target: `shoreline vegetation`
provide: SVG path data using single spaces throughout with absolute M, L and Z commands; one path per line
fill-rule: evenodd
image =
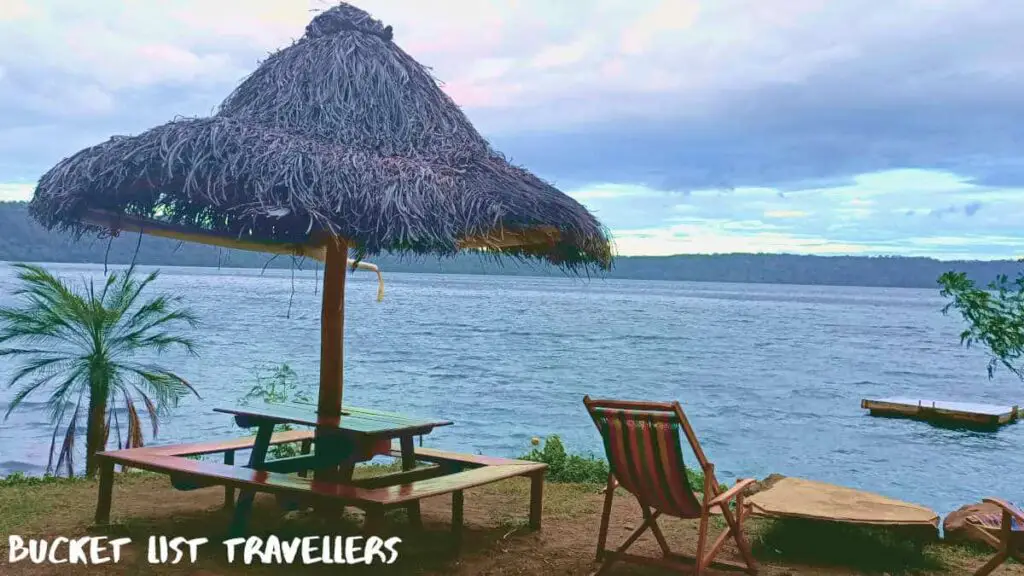
M 970 279 L 984 284 L 1001 275 L 1015 277 L 1024 265 L 1015 260 L 981 261 L 945 261 L 917 257 L 817 256 L 782 254 L 696 254 L 668 256 L 620 256 L 611 271 L 596 277 L 615 279 L 881 287 L 938 288 L 936 278 L 954 269 L 964 273 Z M 313 261 L 300 263 L 289 258 L 241 251 L 226 250 L 201 244 L 183 243 L 156 237 L 139 238 L 137 234 L 126 234 L 110 241 L 87 237 L 76 241 L 67 235 L 48 231 L 30 219 L 25 202 L 0 202 L 0 262 L 22 262 L 125 265 L 135 261 L 138 265 L 240 268 L 292 268 L 314 269 Z M 562 272 L 545 264 L 508 262 L 499 266 L 473 254 L 444 259 L 399 257 L 385 254 L 369 258 L 386 273 L 478 274 L 524 276 L 562 276 Z
M 467 533 L 462 555 L 454 558 L 447 550 L 447 501 L 443 497 L 424 501 L 427 531 L 410 535 L 403 509 L 388 515 L 383 536 L 404 535 L 400 560 L 387 571 L 396 574 L 500 574 L 551 573 L 584 574 L 590 569 L 608 463 L 595 456 L 566 453 L 556 435 L 522 457 L 547 462 L 550 467 L 545 500 L 545 528 L 539 533 L 528 533 L 520 507 L 514 506 L 528 495 L 528 483 L 518 478 L 472 490 L 467 496 Z M 992 553 L 974 544 L 938 540 L 923 542 L 901 532 L 812 521 L 751 519 L 746 522 L 756 558 L 762 563 L 762 574 L 777 576 L 788 574 L 842 575 L 861 574 L 960 574 L 974 572 Z M 217 487 L 190 492 L 188 498 L 181 498 L 162 475 L 141 471 L 115 474 L 116 516 L 124 519 L 102 532 L 144 543 L 152 535 L 209 537 L 212 543 L 224 538 L 214 527 L 227 527 L 230 513 L 222 510 L 223 490 Z M 28 538 L 52 538 L 59 534 L 98 534 L 91 522 L 97 484 L 91 477 L 31 477 L 16 473 L 0 479 L 0 531 Z M 314 515 L 291 513 L 282 516 L 271 497 L 259 496 L 254 514 L 253 535 L 285 538 L 332 533 L 358 533 L 361 512 L 347 512 L 341 523 L 326 524 Z M 227 564 L 222 556 L 211 553 L 200 556 L 198 565 L 182 567 L 182 575 L 200 567 L 227 576 L 255 570 L 260 574 L 282 574 L 293 569 L 286 566 L 241 566 Z M 670 542 L 684 551 L 696 544 L 696 522 L 673 520 L 663 527 Z M 612 514 L 632 527 L 641 520 L 634 500 L 620 489 Z M 145 563 L 143 551 L 138 551 L 117 566 L 106 566 L 104 573 L 132 573 Z M 396 465 L 372 463 L 358 466 L 356 476 L 371 476 L 393 471 Z M 1007 564 L 1005 574 L 1024 574 L 1023 566 Z M 305 566 L 310 570 L 326 569 L 330 566 Z M 70 573 L 80 573 L 69 565 Z

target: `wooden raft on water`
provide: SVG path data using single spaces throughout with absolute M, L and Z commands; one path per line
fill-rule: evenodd
M 903 417 L 950 425 L 959 425 L 995 428 L 1015 421 L 1018 416 L 1018 407 L 971 403 L 925 400 L 902 398 L 886 398 L 882 399 L 863 399 L 860 406 L 874 416 Z

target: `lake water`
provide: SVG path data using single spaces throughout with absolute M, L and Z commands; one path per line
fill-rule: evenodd
M 758 285 L 544 278 L 385 274 L 386 299 L 375 302 L 376 276 L 361 271 L 350 277 L 346 313 L 345 403 L 449 420 L 456 423 L 424 438 L 424 445 L 513 457 L 527 451 L 531 437 L 559 434 L 573 451 L 600 451 L 599 438 L 581 403 L 582 396 L 681 401 L 722 481 L 774 472 L 851 486 L 926 505 L 943 514 L 990 494 L 1013 499 L 1024 497 L 1017 475 L 1024 464 L 1024 425 L 1012 425 L 992 434 L 941 429 L 919 422 L 869 417 L 858 405 L 863 397 L 899 396 L 1006 404 L 1017 402 L 1024 384 L 1005 374 L 987 380 L 984 353 L 959 347 L 960 319 L 941 315 L 942 300 L 934 290 Z M 199 358 L 168 354 L 163 361 L 195 384 L 203 399 L 188 398 L 162 426 L 158 443 L 240 436 L 230 417 L 212 412 L 213 407 L 232 404 L 252 386 L 256 370 L 288 362 L 315 398 L 319 355 L 319 296 L 313 271 L 259 270 L 164 268 L 156 289 L 183 294 L 204 325 L 194 336 L 202 344 Z M 40 397 L 0 424 L 0 472 L 43 473 L 51 434 Z M 69 280 L 102 275 L 102 265 L 52 265 Z M 15 279 L 9 266 L 0 263 L 0 303 L 11 304 Z M 0 387 L 0 409 L 5 410 L 13 391 Z M 7 377 L 13 367 L 10 360 L 0 360 L 0 376 Z

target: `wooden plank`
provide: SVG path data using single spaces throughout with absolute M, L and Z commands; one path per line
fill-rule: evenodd
M 239 450 L 251 449 L 255 441 L 255 436 L 197 443 L 153 446 L 144 448 L 156 455 L 181 456 L 187 456 L 211 454 Z M 304 441 L 313 437 L 313 432 L 309 430 L 296 430 L 275 433 L 271 440 L 271 445 L 283 444 Z
M 215 480 L 224 485 L 241 489 L 274 493 L 283 493 L 356 503 L 368 503 L 378 505 L 398 505 L 425 498 L 449 493 L 523 475 L 526 467 L 518 465 L 490 466 L 394 486 L 366 489 L 354 485 L 320 481 L 267 471 L 171 456 L 158 455 L 139 450 L 124 450 L 115 452 L 99 454 L 102 460 L 111 460 L 131 467 L 173 475 L 178 478 L 198 483 Z
M 415 435 L 429 433 L 433 428 L 453 424 L 449 421 L 411 420 L 392 420 L 377 416 L 367 417 L 346 408 L 341 416 L 324 418 L 318 416 L 315 408 L 291 404 L 277 405 L 215 408 L 214 411 L 248 418 L 255 422 L 269 420 L 278 423 L 287 423 L 324 428 L 336 428 L 346 432 L 371 436 L 394 436 L 400 433 Z
M 376 475 L 369 477 L 351 480 L 350 484 L 363 488 L 378 488 L 417 481 L 432 478 L 446 474 L 448 472 L 437 465 L 417 468 L 407 471 L 399 471 Z
M 311 454 L 304 454 L 296 456 L 276 459 L 267 461 L 262 464 L 260 468 L 268 471 L 287 474 L 303 472 L 311 470 L 315 470 L 329 466 L 337 467 L 339 463 L 337 458 L 325 458 L 321 455 Z
M 132 450 L 98 454 L 101 459 L 112 460 L 120 464 L 149 471 L 167 474 L 182 478 L 193 477 L 196 482 L 207 482 L 215 480 L 222 484 L 236 488 L 274 492 L 289 492 L 299 494 L 310 492 L 311 480 L 304 478 L 249 468 L 195 460 L 174 456 L 167 456 Z M 350 495 L 341 489 L 334 491 L 338 498 L 347 495 L 354 497 L 358 496 L 356 488 Z
M 862 399 L 861 407 L 870 411 L 873 416 L 897 416 L 917 419 L 987 426 L 996 426 L 1009 423 L 1018 418 L 1018 406 L 1003 406 L 974 403 L 922 400 L 903 398 L 885 398 L 881 399 Z
M 403 421 L 415 424 L 434 422 L 438 424 L 444 423 L 450 425 L 450 421 L 440 421 L 426 420 L 422 418 L 408 416 L 397 413 L 364 408 L 347 406 L 344 410 L 353 414 L 368 418 L 380 418 L 398 422 Z
M 474 467 L 501 465 L 521 465 L 530 467 L 534 469 L 545 468 L 546 464 L 522 460 L 452 452 L 429 448 L 417 447 L 414 451 L 417 460 L 439 463 L 456 463 Z M 402 456 L 400 450 L 392 450 L 392 456 L 398 457 Z
M 368 419 L 385 421 L 391 423 L 403 423 L 417 426 L 432 424 L 436 426 L 451 425 L 451 421 L 408 416 L 396 413 L 351 406 L 344 406 L 341 414 Z M 282 409 L 290 414 L 297 414 L 308 421 L 316 422 L 317 407 L 311 403 L 297 402 L 285 402 L 271 404 L 270 407 Z M 230 411 L 234 413 L 246 413 L 245 407 L 239 407 L 238 411 Z M 222 409 L 215 409 L 215 411 L 229 411 Z
M 370 500 L 387 504 L 398 504 L 450 493 L 454 491 L 467 489 L 523 475 L 523 467 L 515 465 L 500 465 L 484 467 L 401 485 L 369 490 L 365 497 Z

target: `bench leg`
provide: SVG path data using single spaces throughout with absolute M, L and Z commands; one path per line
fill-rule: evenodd
M 235 488 L 227 485 L 225 488 L 225 494 L 224 509 L 230 509 L 234 507 L 235 499 Z M 224 452 L 224 465 L 234 465 L 235 461 L 235 450 L 229 450 Z
M 451 526 L 455 552 L 458 553 L 461 549 L 464 520 L 464 494 L 462 490 L 458 490 L 452 493 L 452 526 Z
M 350 460 L 342 463 L 337 467 L 337 477 L 339 482 L 347 484 L 351 482 L 354 474 L 355 462 Z M 337 507 L 337 516 L 344 516 L 346 506 L 343 504 Z
M 364 533 L 369 536 L 379 535 L 384 523 L 384 507 L 374 506 L 373 507 L 369 507 L 365 510 Z
M 251 490 L 241 490 L 236 504 L 230 532 L 234 536 L 242 536 L 245 532 L 251 514 L 255 492 Z M 262 468 L 268 451 L 274 428 L 274 423 L 260 425 L 251 453 L 248 467 L 255 470 Z
M 413 470 L 416 466 L 413 440 L 413 436 L 402 436 L 400 439 L 400 445 L 402 457 L 402 467 L 403 471 Z M 420 501 L 418 500 L 408 504 L 407 509 L 407 513 L 410 524 L 415 528 L 422 528 Z
M 545 475 L 545 470 L 540 470 L 531 474 L 531 494 L 529 520 L 529 525 L 532 530 L 540 530 L 541 526 L 543 495 L 543 490 Z
M 300 452 L 302 455 L 306 455 L 310 454 L 312 446 L 312 439 L 306 439 L 301 441 L 301 445 Z M 298 473 L 299 477 L 305 478 L 308 474 L 308 470 L 303 470 Z
M 109 524 L 110 514 L 112 499 L 114 464 L 112 460 L 103 459 L 100 465 L 100 476 L 98 494 L 97 506 L 94 520 L 96 525 L 105 525 Z

